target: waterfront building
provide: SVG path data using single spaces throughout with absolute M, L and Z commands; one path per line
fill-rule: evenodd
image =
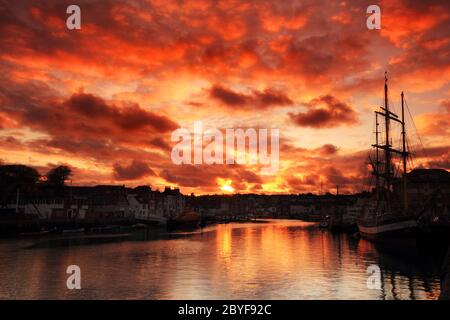
M 172 218 L 177 216 L 184 211 L 185 203 L 185 199 L 178 188 L 171 189 L 170 187 L 165 187 L 163 194 L 162 192 L 163 206 L 163 216 L 167 218 Z

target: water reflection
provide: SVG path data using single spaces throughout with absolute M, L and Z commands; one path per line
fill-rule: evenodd
M 152 230 L 114 237 L 107 243 L 98 243 L 92 239 L 62 239 L 57 237 L 33 240 L 5 240 L 0 242 L 0 298 L 24 298 L 41 299 L 58 298 L 97 299 L 269 299 L 436 299 L 439 294 L 438 264 L 430 257 L 385 252 L 366 241 L 324 231 L 309 223 L 289 220 L 280 220 L 267 223 L 224 224 L 208 227 L 201 231 L 190 233 L 168 233 L 163 230 Z M 82 290 L 67 291 L 65 284 L 67 277 L 65 270 L 69 264 L 80 265 L 82 272 Z M 380 265 L 382 275 L 382 286 L 380 290 L 369 290 L 366 285 L 368 274 L 367 267 L 372 264 Z

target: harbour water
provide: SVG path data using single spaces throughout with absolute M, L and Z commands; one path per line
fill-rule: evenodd
M 38 238 L 0 239 L 0 299 L 438 299 L 440 291 L 439 264 L 436 258 L 409 252 L 390 252 L 362 239 L 356 239 L 344 234 L 333 234 L 311 223 L 292 220 L 270 220 L 265 223 L 232 223 L 215 225 L 193 232 L 168 232 L 161 229 L 137 230 L 131 235 L 102 236 L 87 238 L 83 235 L 49 236 Z M 78 265 L 81 269 L 81 290 L 68 290 L 66 284 L 67 277 L 66 268 L 70 265 Z M 381 287 L 376 290 L 367 288 L 368 267 L 372 265 L 378 265 L 381 271 Z

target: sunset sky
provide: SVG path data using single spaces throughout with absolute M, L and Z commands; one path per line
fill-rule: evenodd
M 384 71 L 388 71 L 390 96 L 394 110 L 399 110 L 402 89 L 426 151 L 417 146 L 414 166 L 450 169 L 450 0 L 324 1 L 245 1 L 170 1 L 46 0 L 42 1 L 0 1 L 0 163 L 21 163 L 35 167 L 43 174 L 51 167 L 65 163 L 74 169 L 73 184 L 123 184 L 131 186 L 147 184 L 160 189 L 166 185 L 180 187 L 183 193 L 291 193 L 318 192 L 322 182 L 324 191 L 333 191 L 337 183 L 343 192 L 363 191 L 363 179 L 366 174 L 365 160 L 368 154 L 374 131 L 373 110 L 383 102 Z M 262 176 L 256 165 L 174 165 L 169 157 L 172 149 L 171 133 L 180 126 L 191 129 L 195 120 L 201 120 L 205 126 L 217 128 L 280 128 L 280 169 L 276 175 Z M 67 30 L 66 25 L 66 9 L 71 3 L 81 6 L 81 30 Z M 381 30 L 369 30 L 366 26 L 366 9 L 372 3 L 381 7 Z M 419 143 L 414 126 L 410 123 L 411 144 Z

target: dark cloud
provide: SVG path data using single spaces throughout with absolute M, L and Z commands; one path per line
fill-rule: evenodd
M 425 147 L 422 145 L 413 145 L 409 147 L 413 150 L 415 159 L 416 158 L 438 158 L 444 156 L 450 156 L 450 145 L 434 146 L 433 147 L 429 146 Z
M 231 90 L 219 85 L 215 85 L 210 89 L 210 93 L 211 97 L 216 99 L 228 106 L 235 107 L 246 105 L 249 103 L 250 97 L 247 95 L 239 93 L 237 93 Z
M 299 126 L 317 128 L 329 128 L 339 126 L 345 124 L 353 124 L 357 122 L 357 115 L 353 108 L 349 105 L 340 101 L 332 95 L 326 95 L 316 98 L 305 104 L 310 109 L 306 112 L 294 113 L 289 113 L 290 120 Z
M 338 148 L 335 145 L 331 144 L 324 144 L 324 145 L 314 150 L 315 151 L 322 155 L 327 156 L 336 154 L 338 152 Z
M 168 151 L 171 150 L 172 147 L 169 142 L 165 140 L 162 136 L 158 137 L 155 137 L 150 139 L 149 142 L 150 145 L 162 150 Z
M 428 161 L 427 163 L 427 167 L 430 168 L 437 168 L 441 169 L 450 170 L 450 159 L 448 158 L 440 160 L 436 160 Z
M 342 186 L 345 185 L 349 185 L 353 186 L 357 184 L 360 184 L 362 180 L 362 177 L 360 177 L 352 175 L 347 175 L 342 173 L 342 171 L 334 167 L 330 167 L 323 170 L 326 177 L 328 183 L 332 185 L 338 185 Z
M 113 124 L 117 128 L 128 132 L 149 129 L 153 131 L 164 132 L 170 131 L 175 129 L 179 126 L 168 118 L 143 109 L 138 105 L 133 103 L 120 108 L 114 104 L 109 104 L 102 98 L 89 94 L 80 93 L 73 95 L 63 103 L 66 106 L 69 113 L 73 113 L 91 121 L 99 120 Z
M 133 160 L 131 164 L 127 166 L 123 166 L 119 163 L 115 163 L 113 167 L 114 175 L 115 179 L 120 180 L 134 180 L 143 178 L 147 176 L 156 176 L 155 172 L 149 167 L 147 163 L 137 160 Z
M 59 97 L 57 93 L 41 82 L 35 81 L 30 81 L 23 84 L 19 83 L 5 87 L 0 91 L 0 96 L 4 102 L 0 107 L 0 117 L 6 117 L 18 127 L 27 127 L 33 130 L 50 135 L 55 143 L 60 143 L 63 136 L 65 140 L 64 145 L 70 148 L 69 146 L 83 143 L 90 144 L 103 144 L 109 141 L 110 147 L 116 147 L 120 143 L 132 145 L 150 146 L 167 150 L 168 146 L 162 136 L 179 127 L 177 123 L 166 116 L 149 111 L 134 103 L 119 101 L 108 101 L 98 96 L 86 93 L 77 93 L 65 98 Z M 1 79 L 0 85 L 6 85 L 7 80 Z
M 301 178 L 293 176 L 290 176 L 286 178 L 286 183 L 288 188 L 292 191 L 297 193 L 301 193 L 314 192 L 318 191 L 320 187 L 321 179 L 319 175 L 315 174 L 308 174 L 310 175 L 306 175 Z
M 239 93 L 220 85 L 215 85 L 208 90 L 211 97 L 218 100 L 227 107 L 232 107 L 233 109 L 257 107 L 264 108 L 279 106 L 284 106 L 293 104 L 293 101 L 284 93 L 274 89 L 268 88 L 263 91 L 254 90 L 249 94 Z
M 0 100 L 5 103 L 0 104 L 0 117 L 6 118 L 18 128 L 28 128 L 38 134 L 38 138 L 30 138 L 23 140 L 21 134 L 5 136 L 0 139 L 0 147 L 5 150 L 15 150 L 27 153 L 33 152 L 48 155 L 56 155 L 66 157 L 72 157 L 88 160 L 95 165 L 108 166 L 120 159 L 126 163 L 131 163 L 128 167 L 115 163 L 113 175 L 119 180 L 139 178 L 141 174 L 148 174 L 155 173 L 139 162 L 132 162 L 136 159 L 156 169 L 170 165 L 170 159 L 165 156 L 170 148 L 169 140 L 171 130 L 177 128 L 178 124 L 166 116 L 149 111 L 134 103 L 119 101 L 109 101 L 95 95 L 84 93 L 77 93 L 65 98 L 61 97 L 53 90 L 40 81 L 30 81 L 13 85 L 6 85 L 7 80 L 0 77 L 2 88 L 0 92 Z M 89 177 L 94 179 L 94 175 L 87 171 Z M 84 177 L 76 177 L 83 182 Z
M 352 34 L 355 30 L 348 30 L 344 33 L 315 35 L 299 39 L 293 37 L 288 43 L 288 47 L 283 58 L 284 64 L 287 69 L 290 68 L 287 72 L 295 72 L 319 85 L 318 81 L 328 81 L 329 74 L 344 74 L 347 72 L 353 72 L 357 70 L 363 70 L 366 68 L 367 60 L 370 56 L 365 37 L 368 35 L 362 29 L 357 36 Z M 357 28 L 361 28 L 360 24 Z
M 450 100 L 443 100 L 445 101 L 441 101 L 441 105 L 449 114 L 450 112 Z

